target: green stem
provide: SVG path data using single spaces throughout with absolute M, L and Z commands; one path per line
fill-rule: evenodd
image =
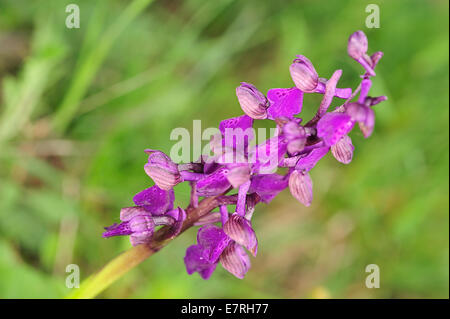
M 82 299 L 93 298 L 130 270 L 132 269 L 149 257 L 155 252 L 147 245 L 140 245 L 135 247 L 134 247 L 123 253 L 111 261 L 102 269 L 96 274 L 88 278 L 79 289 L 76 290 L 66 298 L 71 298 Z
M 116 281 L 118 279 L 152 255 L 162 249 L 165 245 L 176 237 L 170 237 L 170 228 L 166 226 L 156 232 L 151 242 L 147 244 L 139 245 L 128 250 L 117 257 L 104 266 L 99 272 L 91 276 L 82 283 L 81 287 L 77 289 L 71 294 L 66 297 L 72 299 L 84 299 L 93 298 Z M 220 205 L 224 205 L 235 204 L 237 199 L 235 194 L 230 196 L 220 196 L 212 197 L 202 200 L 196 208 L 189 206 L 186 211 L 187 217 L 182 228 L 181 233 L 193 226 L 197 220 L 208 213 L 212 210 Z

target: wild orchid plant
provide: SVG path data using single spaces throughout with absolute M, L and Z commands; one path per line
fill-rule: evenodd
M 291 194 L 305 206 L 309 206 L 313 198 L 313 185 L 309 172 L 329 151 L 341 163 L 348 164 L 352 160 L 354 147 L 348 134 L 357 123 L 366 139 L 373 133 L 375 116 L 372 106 L 386 100 L 386 96 L 372 97 L 368 95 L 375 67 L 383 55 L 380 51 L 367 55 L 368 43 L 365 33 L 358 31 L 349 36 L 347 51 L 350 57 L 357 61 L 364 69 L 360 84 L 354 91 L 350 88 L 336 88 L 343 70 L 336 70 L 329 79 L 320 78 L 310 60 L 302 55 L 298 55 L 290 66 L 290 74 L 295 85 L 290 88 L 274 88 L 269 90 L 266 96 L 251 84 L 243 82 L 235 91 L 241 107 L 245 114 L 239 117 L 223 120 L 219 126 L 220 134 L 212 137 L 210 145 L 213 155 L 204 155 L 196 162 L 176 164 L 165 153 L 155 150 L 146 150 L 149 162 L 144 165 L 145 172 L 154 180 L 155 185 L 136 194 L 133 199 L 135 206 L 123 208 L 120 213 L 121 223 L 107 227 L 103 237 L 129 235 L 132 246 L 145 247 L 144 257 L 139 257 L 138 262 L 159 249 L 166 243 L 191 226 L 198 225 L 197 243 L 187 248 L 184 260 L 188 274 L 198 272 L 203 279 L 209 279 L 218 263 L 235 276 L 242 279 L 250 268 L 250 261 L 246 250 L 256 257 L 258 246 L 257 238 L 251 222 L 257 203 L 268 203 L 284 189 L 289 187 Z M 276 134 L 262 143 L 251 147 L 253 121 L 264 119 L 272 120 L 276 126 Z M 294 116 L 301 112 L 304 93 L 322 93 L 323 98 L 314 117 L 304 124 L 302 119 Z M 174 208 L 174 186 L 187 180 L 191 187 L 191 199 L 188 208 Z M 342 99 L 343 103 L 331 111 L 327 111 L 334 97 Z M 287 168 L 284 175 L 274 173 L 273 168 Z M 160 225 L 166 226 L 155 233 L 155 227 Z M 227 195 L 232 189 L 237 189 L 237 194 Z M 357 101 L 351 101 L 358 95 Z

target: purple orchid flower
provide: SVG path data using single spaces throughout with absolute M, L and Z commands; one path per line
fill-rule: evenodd
M 358 62 L 364 69 L 360 83 L 355 90 L 337 87 L 343 71 L 338 69 L 327 79 L 320 77 L 311 61 L 303 55 L 297 55 L 288 69 L 295 87 L 286 88 L 272 88 L 267 91 L 267 97 L 251 84 L 243 82 L 236 88 L 236 95 L 244 115 L 220 121 L 219 132 L 211 138 L 209 145 L 213 155 L 203 155 L 197 162 L 176 164 L 163 152 L 155 150 L 146 150 L 149 156 L 144 168 L 147 175 L 151 177 L 155 185 L 136 194 L 133 199 L 135 206 L 123 208 L 120 213 L 121 223 L 106 227 L 102 237 L 129 236 L 132 246 L 152 243 L 156 226 L 166 226 L 165 238 L 172 238 L 191 226 L 202 226 L 198 231 L 196 244 L 187 248 L 184 260 L 188 274 L 198 273 L 204 279 L 209 279 L 219 263 L 235 277 L 242 279 L 251 267 L 250 258 L 247 252 L 256 257 L 258 246 L 258 241 L 251 222 L 258 203 L 270 203 L 279 193 L 288 188 L 293 197 L 305 206 L 311 206 L 313 198 L 313 183 L 310 172 L 329 151 L 337 161 L 347 165 L 353 160 L 354 148 L 350 134 L 357 123 L 365 139 L 373 134 L 375 122 L 374 106 L 387 99 L 383 96 L 373 97 L 369 95 L 376 67 L 383 55 L 379 50 L 369 56 L 367 37 L 361 30 L 349 36 L 347 51 L 350 57 Z M 304 94 L 318 93 L 323 95 L 315 115 L 306 123 L 298 116 L 302 111 Z M 269 119 L 275 126 L 276 134 L 256 145 L 253 127 L 255 120 Z M 174 208 L 175 197 L 173 188 L 185 181 L 191 186 L 191 198 L 188 209 Z M 217 206 L 211 207 L 205 215 L 192 217 L 200 206 L 199 197 L 212 200 Z M 333 110 L 329 110 L 334 98 L 346 100 Z M 236 205 L 232 215 L 228 211 L 228 205 Z M 285 168 L 286 172 L 282 174 L 275 172 L 279 168 Z M 235 195 L 226 195 L 232 190 Z M 218 206 L 220 211 L 213 211 Z

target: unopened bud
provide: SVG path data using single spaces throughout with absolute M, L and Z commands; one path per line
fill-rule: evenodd
M 176 164 L 172 162 L 172 161 L 167 155 L 162 152 L 156 151 L 148 151 L 149 155 L 148 162 L 144 167 L 145 172 L 150 176 L 158 187 L 164 190 L 169 190 L 182 181 L 181 177 Z
M 254 119 L 265 119 L 267 116 L 268 100 L 256 87 L 251 84 L 242 81 L 240 86 L 236 88 L 236 94 L 241 107 L 245 114 Z
M 348 135 L 346 135 L 340 139 L 337 143 L 332 146 L 331 147 L 331 151 L 334 157 L 340 162 L 344 164 L 349 164 L 352 160 L 354 148 L 351 139 Z
M 310 60 L 305 57 L 301 55 L 297 55 L 298 58 L 293 60 L 293 62 L 290 67 L 290 72 L 292 79 L 295 84 L 297 88 L 304 92 L 313 92 L 318 85 L 319 81 L 318 75 L 315 69 Z
M 295 169 L 290 176 L 289 181 L 289 186 L 291 194 L 299 201 L 306 206 L 310 206 L 313 196 L 312 185 L 312 181 L 308 172 L 301 172 Z

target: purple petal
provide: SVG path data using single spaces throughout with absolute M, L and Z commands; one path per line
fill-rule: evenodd
M 175 219 L 175 222 L 170 229 L 168 237 L 173 238 L 179 234 L 182 228 L 184 222 L 186 218 L 186 214 L 184 210 L 182 208 L 178 207 L 179 208 L 169 211 L 166 215 L 171 217 Z
M 173 189 L 168 191 L 161 189 L 156 185 L 146 189 L 136 194 L 133 198 L 133 202 L 138 206 L 142 206 L 146 210 L 152 214 L 157 215 L 162 215 L 167 211 L 173 209 L 174 195 Z
M 102 236 L 104 238 L 115 236 L 120 236 L 133 234 L 128 224 L 128 222 L 122 222 L 124 223 L 116 224 L 116 223 L 108 227 L 105 227 L 106 232 L 103 233 Z
M 335 97 L 337 97 L 343 99 L 349 99 L 352 94 L 352 89 L 350 88 L 335 88 L 335 92 L 334 93 Z M 325 93 L 326 85 L 326 84 L 328 80 L 323 78 L 319 78 L 319 83 L 315 91 L 313 92 L 323 94 Z
M 186 269 L 189 275 L 193 274 L 194 272 L 198 272 L 203 279 L 209 279 L 216 267 L 218 263 L 211 263 L 206 260 L 203 256 L 203 248 L 199 245 L 192 245 L 186 249 L 186 254 L 184 258 Z
M 233 242 L 225 249 L 220 257 L 220 261 L 223 267 L 228 271 L 239 279 L 243 279 L 245 275 L 251 266 L 249 257 L 243 248 L 239 245 Z
M 291 118 L 295 115 L 301 112 L 302 108 L 303 98 L 303 92 L 294 86 L 293 88 L 280 88 L 270 89 L 267 94 L 267 96 L 270 102 L 270 106 L 268 109 L 268 114 L 270 119 L 275 119 L 281 117 L 286 117 Z
M 214 225 L 206 225 L 198 230 L 197 239 L 198 243 L 203 249 L 203 256 L 207 261 L 212 262 L 216 262 L 222 252 L 229 243 L 230 239 L 225 233 L 222 229 Z
M 342 70 L 336 70 L 328 81 L 326 82 L 325 86 L 325 90 L 317 115 L 321 118 L 325 113 L 329 107 L 336 92 L 336 87 L 339 80 L 342 74 Z
M 363 104 L 364 104 L 365 100 L 368 95 L 370 89 L 372 85 L 372 81 L 369 79 L 363 79 L 361 83 L 361 88 L 358 100 L 358 103 Z
M 248 129 L 246 128 L 251 128 L 253 124 L 253 119 L 246 115 L 241 116 L 224 120 L 220 122 L 219 127 L 220 132 L 224 135 L 225 135 L 225 129 L 228 128 L 240 128 L 244 130 Z
M 212 196 L 219 195 L 226 191 L 231 185 L 226 177 L 229 172 L 229 168 L 222 167 L 210 174 L 205 177 L 197 182 L 197 192 L 198 196 Z
M 303 157 L 299 159 L 295 167 L 296 170 L 308 172 L 309 171 L 313 168 L 322 157 L 326 155 L 330 148 L 328 146 L 324 147 L 316 148 L 312 150 Z
M 267 174 L 272 173 L 277 168 L 278 164 L 283 157 L 287 150 L 287 144 L 285 140 L 282 136 L 275 136 L 258 145 L 257 145 L 250 151 L 249 158 L 249 163 L 254 163 L 253 167 L 253 171 L 263 174 Z
M 236 149 L 241 152 L 244 153 L 249 143 L 254 137 L 254 132 L 252 128 L 253 123 L 253 119 L 246 115 L 242 116 L 228 119 L 222 121 L 219 125 L 219 129 L 223 136 L 222 141 L 222 147 L 230 147 Z
M 319 121 L 317 125 L 317 136 L 323 139 L 325 145 L 330 146 L 336 143 L 353 128 L 354 124 L 350 116 L 344 113 L 326 113 Z
M 268 203 L 274 198 L 278 195 L 278 193 L 285 189 L 288 185 L 288 178 L 282 175 L 276 174 L 263 174 L 261 175 L 257 175 L 252 178 L 251 184 L 249 192 L 252 193 L 257 193 L 261 198 L 262 202 Z

